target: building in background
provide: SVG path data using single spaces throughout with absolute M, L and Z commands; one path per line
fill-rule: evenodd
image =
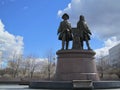
M 113 65 L 119 62 L 120 62 L 120 42 L 119 44 L 115 46 L 110 49 L 109 50 L 109 54 L 110 64 Z

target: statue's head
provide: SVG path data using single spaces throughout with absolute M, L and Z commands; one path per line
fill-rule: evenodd
M 84 16 L 82 15 L 80 15 L 80 19 L 81 21 L 85 21 Z
M 69 15 L 66 13 L 64 13 L 62 17 L 62 19 L 66 20 L 69 19 Z

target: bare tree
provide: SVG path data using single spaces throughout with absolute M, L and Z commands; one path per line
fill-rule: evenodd
M 52 79 L 50 78 L 53 77 L 55 70 L 55 59 L 56 61 L 55 55 L 52 50 L 49 50 L 47 53 L 48 66 L 48 80 Z M 54 67 L 53 68 L 53 66 L 54 66 Z
M 15 52 L 12 57 L 8 62 L 8 67 L 12 69 L 12 77 L 14 77 L 14 78 L 18 76 L 19 72 L 19 68 L 22 61 L 22 55 L 17 55 Z
M 115 62 L 117 63 L 112 64 L 112 68 L 110 72 L 110 73 L 115 74 L 117 75 L 120 80 L 120 61 Z
M 97 64 L 97 68 L 100 75 L 100 78 L 103 78 L 105 73 L 107 74 L 108 73 L 108 69 L 110 68 L 109 62 L 108 64 L 109 58 L 106 59 L 104 56 L 101 56 L 98 61 Z
M 22 78 L 26 76 L 27 76 L 27 71 L 28 71 L 30 66 L 29 63 L 29 59 L 28 59 L 24 57 L 21 63 L 20 68 L 20 72 L 22 76 Z
M 37 62 L 38 57 L 32 56 L 34 55 L 30 55 L 26 58 L 27 62 L 26 60 L 27 64 L 26 62 L 26 67 L 28 70 L 29 75 L 28 73 L 29 76 L 30 74 L 30 78 L 32 78 L 34 73 L 36 69 L 39 65 Z

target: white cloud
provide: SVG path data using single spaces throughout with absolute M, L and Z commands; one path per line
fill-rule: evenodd
M 109 54 L 109 49 L 120 43 L 120 40 L 116 40 L 118 39 L 116 37 L 112 37 L 110 38 L 105 41 L 104 42 L 104 47 L 99 49 L 97 49 L 95 50 L 96 54 L 96 56 L 97 58 L 102 57 Z
M 23 41 L 23 37 L 19 36 L 16 36 L 10 33 L 4 29 L 4 25 L 0 19 L 0 51 L 1 51 L 3 56 L 5 56 L 7 53 L 8 56 L 12 56 L 14 54 L 22 54 L 23 52 L 24 47 L 22 46 L 24 45 Z
M 27 6 L 24 6 L 23 9 L 26 10 L 30 7 Z
M 46 58 L 37 58 L 36 61 L 36 63 L 47 64 L 48 63 L 48 59 Z
M 65 9 L 61 10 L 58 11 L 58 15 L 61 16 L 64 14 L 62 13 L 68 13 L 70 17 L 70 19 L 69 19 L 72 25 L 72 27 L 76 27 L 77 21 L 79 20 L 79 16 L 82 15 L 84 15 L 90 29 L 93 33 L 95 35 L 94 38 L 102 38 L 100 39 L 104 40 L 104 47 L 100 49 L 94 50 L 98 53 L 97 54 L 96 56 L 100 56 L 101 54 L 104 55 L 108 54 L 108 49 L 112 47 L 118 43 L 119 41 L 120 43 L 120 29 L 119 31 L 120 25 L 120 4 L 119 6 L 120 0 L 71 0 L 71 1 Z

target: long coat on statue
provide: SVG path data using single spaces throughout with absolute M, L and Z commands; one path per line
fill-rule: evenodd
M 58 38 L 59 40 L 70 41 L 72 40 L 72 33 L 71 24 L 67 22 L 69 21 L 65 20 L 61 22 L 60 23 L 60 27 L 59 25 L 58 31 L 59 37 Z M 60 33 L 60 34 L 59 35 L 59 33 Z
M 90 40 L 90 37 L 91 33 L 85 21 L 80 21 L 77 23 L 77 27 L 79 30 L 80 39 L 84 41 L 89 40 Z

